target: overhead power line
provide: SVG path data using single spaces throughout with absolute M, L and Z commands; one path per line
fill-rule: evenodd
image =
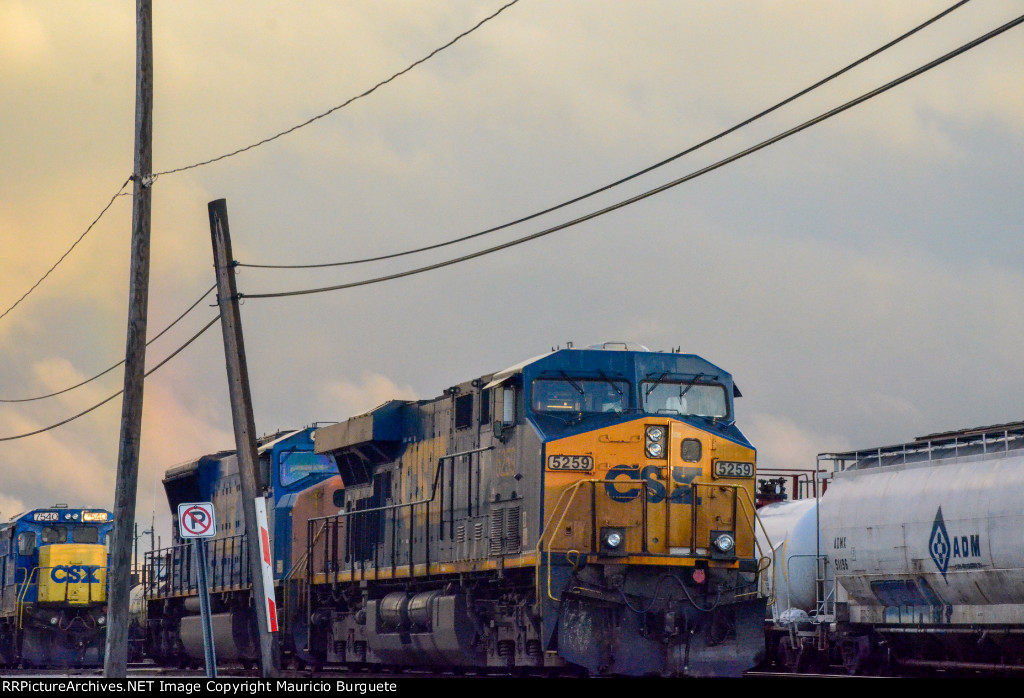
M 239 293 L 239 298 L 277 298 L 326 292 L 379 283 L 418 274 L 456 264 L 512 247 L 573 226 L 627 206 L 660 193 L 713 171 L 774 144 L 848 110 L 916 77 L 968 51 L 1024 22 L 1023 15 L 898 78 L 788 130 L 717 162 L 643 193 L 569 221 L 511 241 L 456 258 L 398 273 L 349 283 L 317 288 L 271 293 L 247 294 Z
M 180 172 L 200 167 L 223 160 L 259 147 L 296 131 L 324 118 L 358 100 L 371 94 L 381 87 L 389 83 L 448 48 L 475 31 L 510 7 L 516 4 L 519 0 L 511 0 L 496 11 L 483 19 L 475 25 L 406 67 L 358 95 L 352 97 L 340 104 L 299 124 L 259 141 L 225 154 L 203 161 L 154 174 L 154 178 L 161 176 Z
M 124 390 L 121 390 L 98 403 L 79 413 L 52 425 L 29 432 L 12 436 L 0 437 L 0 443 L 24 438 L 46 432 L 71 422 L 97 409 L 103 405 L 113 400 L 122 394 Z M 144 374 L 146 378 L 167 363 L 197 339 L 221 318 L 219 313 L 187 341 L 162 361 Z
M 352 265 L 387 260 L 441 248 L 470 240 L 509 228 L 569 206 L 626 183 L 696 151 L 768 115 L 829 82 L 894 46 L 966 4 L 971 0 L 961 0 L 953 5 L 910 30 L 835 72 L 766 109 L 678 153 L 627 176 L 564 202 L 494 227 L 447 241 L 389 254 L 347 261 L 309 264 L 259 264 L 237 263 L 241 267 L 268 269 L 310 269 Z
M 95 226 L 122 193 L 130 181 L 132 181 L 132 177 L 129 177 L 121 186 L 118 191 L 79 237 L 75 241 L 71 246 L 43 276 L 37 281 L 12 305 L 0 314 L 0 320 L 9 313 L 16 307 L 44 281 L 64 260 Z
M 21 403 L 37 401 L 57 396 L 66 393 L 83 386 L 105 375 L 125 363 L 124 358 L 122 360 L 99 373 L 83 381 L 64 389 L 44 395 L 29 398 L 13 399 L 0 399 L 0 403 Z M 157 340 L 173 327 L 196 307 L 205 298 L 213 291 L 216 286 L 214 285 L 209 289 L 187 309 L 166 327 L 154 337 L 146 342 L 146 346 L 148 346 Z

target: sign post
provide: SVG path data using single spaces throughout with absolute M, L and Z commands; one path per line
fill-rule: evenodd
M 198 588 L 204 644 L 205 665 L 207 677 L 213 678 L 217 676 L 215 652 L 210 607 L 208 575 L 208 563 L 205 539 L 216 535 L 216 524 L 213 504 L 209 502 L 179 504 L 178 511 L 179 530 L 181 537 L 193 539 L 194 553 L 197 562 L 198 576 Z

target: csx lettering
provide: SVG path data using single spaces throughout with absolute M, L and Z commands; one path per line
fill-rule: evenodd
M 605 487 L 606 494 L 611 500 L 621 503 L 627 503 L 637 498 L 641 491 L 640 482 L 647 487 L 647 503 L 656 504 L 664 501 L 666 497 L 666 486 L 661 477 L 661 472 L 664 466 L 650 465 L 641 469 L 637 466 L 619 465 L 610 469 L 606 479 L 625 482 L 606 482 Z M 702 468 L 675 466 L 671 468 L 671 480 L 675 486 L 669 497 L 670 504 L 692 504 L 692 491 L 690 484 L 702 474 Z
M 98 577 L 99 567 L 90 567 L 82 565 L 77 565 L 65 566 L 55 566 L 51 571 L 51 580 L 58 583 L 101 583 Z

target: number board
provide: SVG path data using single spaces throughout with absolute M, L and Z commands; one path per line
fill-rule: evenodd
M 547 466 L 549 470 L 573 471 L 589 471 L 593 470 L 593 457 L 584 455 L 549 455 Z
M 755 469 L 754 463 L 744 462 L 715 461 L 713 465 L 713 477 L 718 478 L 753 478 Z
M 43 521 L 52 522 L 59 521 L 59 512 L 38 512 L 33 517 L 35 521 Z

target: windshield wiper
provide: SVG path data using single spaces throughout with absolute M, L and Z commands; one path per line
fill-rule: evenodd
M 664 379 L 669 373 L 669 371 L 663 371 L 657 379 L 655 379 L 647 389 L 644 395 L 645 400 L 650 395 Z M 652 374 L 647 374 L 646 378 L 650 378 Z
M 623 395 L 623 390 L 602 370 L 598 368 L 598 372 L 602 379 L 610 385 L 616 392 L 620 397 Z
M 569 376 L 564 370 L 560 370 L 559 372 L 564 380 L 570 384 L 579 394 L 584 395 L 585 391 L 583 387 L 578 383 L 571 378 Z
M 702 373 L 697 373 L 694 377 L 689 383 L 687 383 L 685 388 L 681 389 L 679 396 L 680 399 L 687 393 L 700 378 L 705 375 Z

